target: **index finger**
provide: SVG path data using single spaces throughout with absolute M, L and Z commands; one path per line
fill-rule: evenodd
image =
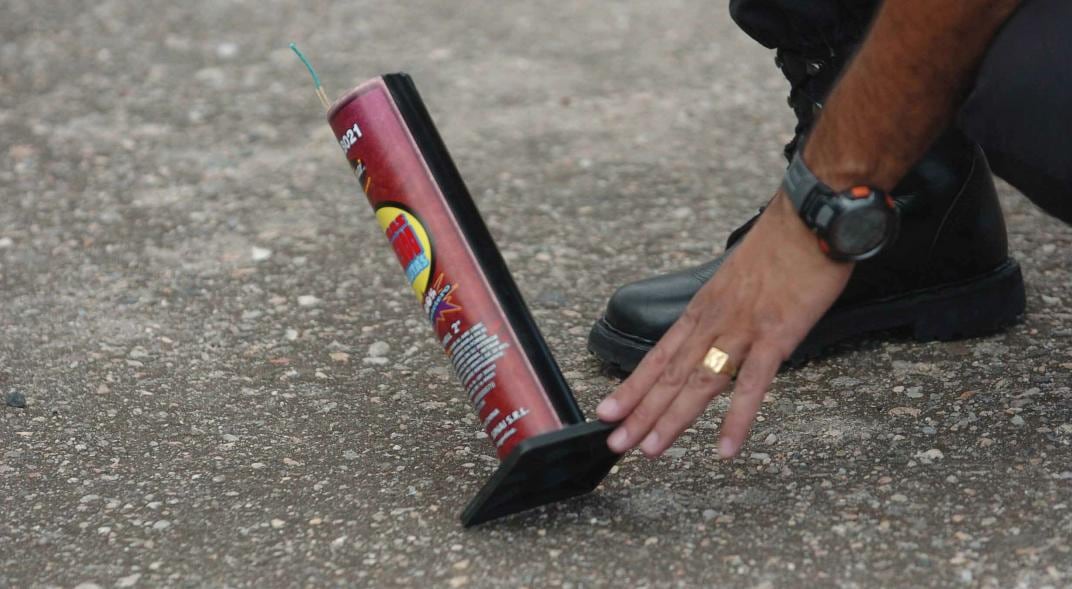
M 644 396 L 654 385 L 681 345 L 694 329 L 696 322 L 692 313 L 687 310 L 659 340 L 655 346 L 647 353 L 632 374 L 623 381 L 610 396 L 605 399 L 597 406 L 596 413 L 599 419 L 609 422 L 617 422 L 628 416 Z

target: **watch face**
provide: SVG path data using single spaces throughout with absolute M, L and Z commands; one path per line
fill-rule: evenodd
M 847 210 L 835 219 L 828 231 L 828 238 L 834 250 L 850 256 L 857 256 L 865 254 L 881 245 L 887 234 L 890 221 L 889 211 L 873 206 Z

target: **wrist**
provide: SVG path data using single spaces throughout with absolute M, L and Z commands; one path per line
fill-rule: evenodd
M 881 189 L 868 184 L 854 183 L 846 190 L 836 190 L 818 177 L 808 165 L 802 152 L 798 152 L 793 158 L 781 183 L 787 199 L 806 227 L 816 235 L 820 251 L 831 258 L 841 261 L 849 260 L 860 261 L 876 255 L 895 238 L 897 230 L 897 214 L 893 200 Z
M 833 259 L 823 252 L 819 238 L 816 234 L 804 221 L 783 189 L 779 189 L 768 207 L 777 221 L 780 233 L 786 236 L 789 242 L 803 253 L 814 259 L 818 264 L 833 267 L 842 268 L 855 266 L 853 261 L 842 261 Z
M 880 154 L 872 154 L 876 146 L 854 146 L 827 140 L 821 130 L 817 129 L 813 140 L 807 141 L 801 152 L 808 167 L 820 181 L 836 191 L 843 191 L 862 184 L 869 185 L 889 193 L 898 180 L 885 164 Z

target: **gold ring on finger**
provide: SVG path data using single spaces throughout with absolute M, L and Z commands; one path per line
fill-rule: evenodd
M 702 366 L 706 369 L 715 374 L 725 375 L 734 378 L 737 372 L 737 367 L 731 359 L 729 354 L 717 347 L 712 346 L 706 354 L 702 362 Z

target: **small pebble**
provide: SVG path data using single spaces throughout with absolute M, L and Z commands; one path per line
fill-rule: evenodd
M 272 254 L 272 250 L 255 246 L 251 248 L 251 257 L 253 261 L 262 261 L 266 260 L 270 258 Z
M 131 587 L 135 586 L 140 579 L 142 574 L 135 573 L 128 576 L 119 578 L 116 582 L 116 587 L 122 588 Z
M 925 463 L 929 463 L 933 461 L 943 459 L 945 454 L 940 450 L 936 448 L 935 448 L 919 453 L 915 456 Z
M 229 59 L 235 56 L 238 51 L 238 45 L 232 42 L 223 42 L 218 45 L 216 49 L 217 56 L 223 59 Z
M 312 295 L 300 295 L 297 300 L 299 306 L 305 307 L 314 306 L 320 303 L 320 299 Z
M 377 341 L 368 347 L 368 357 L 384 357 L 390 350 L 390 345 L 384 341 Z
M 664 455 L 669 458 L 673 458 L 675 459 L 684 457 L 687 453 L 687 449 L 680 447 L 672 447 L 664 451 Z
M 16 408 L 26 408 L 26 399 L 24 394 L 18 391 L 10 391 L 6 396 L 5 401 L 8 406 Z

